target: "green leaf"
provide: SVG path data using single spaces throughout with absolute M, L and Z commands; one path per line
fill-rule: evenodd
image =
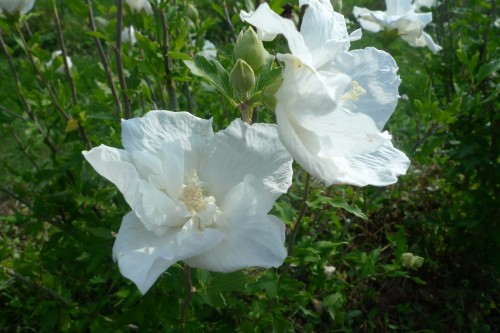
M 277 67 L 273 68 L 274 56 L 270 56 L 266 63 L 262 67 L 258 76 L 256 84 L 256 92 L 261 90 L 277 78 L 282 75 L 283 71 L 283 67 Z
M 173 59 L 177 59 L 181 60 L 192 61 L 192 58 L 188 55 L 182 52 L 176 51 L 169 51 L 167 54 L 167 56 Z
M 206 80 L 216 88 L 232 103 L 234 103 L 233 96 L 233 92 L 231 86 L 229 82 L 229 74 L 222 66 L 218 61 L 214 61 L 210 62 L 205 58 L 201 56 L 196 56 L 195 61 L 190 61 L 184 60 L 184 62 L 190 70 L 192 74 L 202 77 Z
M 126 78 L 126 83 L 128 91 L 129 90 L 136 90 L 138 86 L 140 81 L 139 78 L 139 71 L 138 66 L 135 66 L 132 71 L 129 77 Z
M 343 199 L 335 199 L 327 197 L 321 196 L 320 195 L 320 199 L 325 203 L 328 204 L 333 207 L 343 209 L 355 215 L 356 216 L 366 220 L 367 219 L 368 219 L 366 215 L 356 206 L 354 205 L 350 205 Z
M 478 71 L 477 74 L 476 79 L 477 77 L 477 83 L 479 83 L 485 79 L 489 76 L 494 73 L 500 69 L 500 60 L 494 60 L 481 66 Z
M 93 37 L 107 41 L 111 41 L 111 39 L 107 36 L 102 33 L 101 33 L 97 31 L 87 31 L 86 34 Z

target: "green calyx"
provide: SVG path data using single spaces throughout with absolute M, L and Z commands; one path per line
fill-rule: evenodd
M 265 49 L 262 42 L 258 37 L 254 30 L 250 27 L 245 31 L 241 31 L 237 40 L 234 50 L 234 57 L 237 61 L 238 59 L 244 60 L 247 64 L 251 66 L 254 71 L 257 71 L 264 65 L 269 54 Z
M 255 85 L 256 80 L 254 72 L 251 66 L 242 59 L 238 59 L 235 65 L 229 75 L 230 83 L 234 90 L 239 93 L 245 93 L 250 91 Z
M 276 105 L 276 99 L 273 95 L 278 91 L 281 86 L 283 82 L 283 78 L 279 77 L 264 88 L 262 92 L 262 101 L 266 108 L 267 108 L 272 111 L 275 111 Z

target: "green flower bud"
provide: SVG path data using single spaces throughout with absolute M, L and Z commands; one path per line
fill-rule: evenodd
M 413 268 L 417 269 L 421 267 L 423 264 L 425 260 L 423 257 L 418 256 L 414 256 L 415 261 L 413 265 Z
M 254 72 L 252 68 L 243 60 L 239 59 L 236 63 L 229 75 L 229 80 L 231 85 L 236 92 L 241 93 L 245 93 L 249 91 L 254 87 L 256 80 Z
M 198 11 L 195 6 L 193 6 L 190 2 L 187 6 L 187 11 L 186 13 L 188 18 L 189 18 L 194 21 L 196 21 L 199 19 L 199 15 Z
M 262 92 L 262 100 L 266 108 L 267 108 L 272 111 L 275 111 L 276 105 L 276 99 L 273 95 L 278 91 L 281 86 L 283 82 L 283 78 L 279 77 L 264 88 Z
M 269 54 L 265 49 L 261 40 L 259 40 L 257 35 L 250 26 L 245 32 L 241 31 L 236 43 L 234 50 L 234 58 L 237 60 L 242 59 L 251 66 L 254 71 L 257 71 L 264 65 Z
M 411 253 L 403 253 L 401 256 L 400 260 L 403 267 L 407 268 L 411 268 L 414 266 L 415 262 L 415 258 L 413 254 Z

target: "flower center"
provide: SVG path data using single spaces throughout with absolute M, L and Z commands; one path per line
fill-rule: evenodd
M 361 86 L 359 84 L 357 81 L 351 81 L 351 83 L 352 89 L 347 92 L 342 96 L 342 100 L 347 100 L 358 101 L 360 97 L 366 94 L 366 90 Z
M 186 207 L 191 214 L 191 219 L 199 230 L 202 230 L 206 227 L 221 227 L 225 225 L 227 219 L 221 210 L 217 207 L 214 196 L 205 196 L 203 192 L 206 192 L 206 187 L 205 183 L 199 180 L 199 179 L 195 170 L 186 176 L 184 185 L 183 186 L 181 194 L 178 199 L 185 204 Z
M 198 212 L 205 208 L 207 203 L 206 199 L 203 195 L 203 189 L 200 183 L 194 183 L 188 184 L 183 187 L 181 195 L 179 199 L 184 202 L 189 211 L 193 212 Z

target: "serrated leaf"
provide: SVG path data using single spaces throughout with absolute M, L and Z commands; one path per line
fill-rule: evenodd
M 478 71 L 477 74 L 477 83 L 479 83 L 485 79 L 489 76 L 494 73 L 500 69 L 500 60 L 494 60 L 490 62 L 481 66 Z
M 132 71 L 129 77 L 126 78 L 126 83 L 128 91 L 129 90 L 136 90 L 138 86 L 140 81 L 139 78 L 139 71 L 138 66 L 135 66 Z
M 101 33 L 97 31 L 87 31 L 86 34 L 93 37 L 107 41 L 111 41 L 111 39 L 107 36 L 102 33 Z
M 192 61 L 192 58 L 188 55 L 182 52 L 176 51 L 169 51 L 167 54 L 167 56 L 173 59 L 177 59 L 181 60 Z
M 256 92 L 261 90 L 277 78 L 282 75 L 283 69 L 282 67 L 277 67 L 273 68 L 274 56 L 271 56 L 262 67 L 258 76 L 256 84 Z
M 222 66 L 217 60 L 209 61 L 205 58 L 201 56 L 196 56 L 195 61 L 190 61 L 184 60 L 184 62 L 190 70 L 192 74 L 202 77 L 206 80 L 216 88 L 227 98 L 232 102 L 233 91 L 229 82 L 229 74 Z
M 341 199 L 335 199 L 327 197 L 322 196 L 318 196 L 323 203 L 331 205 L 332 207 L 339 208 L 343 209 L 355 215 L 356 216 L 366 220 L 367 219 L 369 219 L 367 217 L 357 206 L 349 205 L 345 200 Z

